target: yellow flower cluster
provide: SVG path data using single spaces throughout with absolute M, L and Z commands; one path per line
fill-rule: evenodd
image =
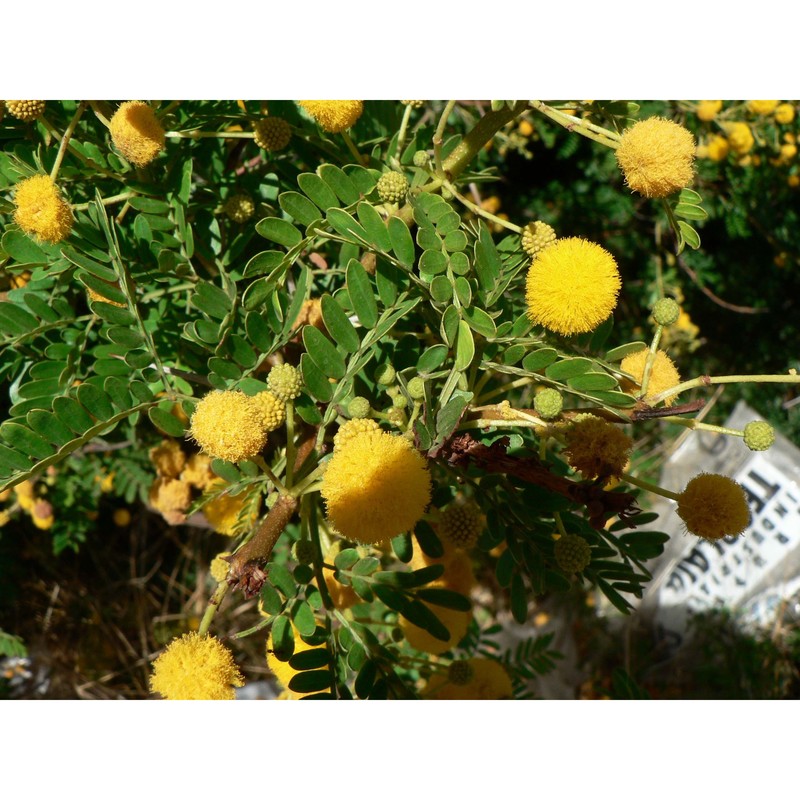
M 727 536 L 734 536 L 743 532 L 749 524 L 750 516 L 746 495 L 742 487 L 729 477 L 717 474 L 701 473 L 693 478 L 687 485 L 678 500 L 677 512 L 685 524 L 688 531 L 700 537 L 711 540 L 717 540 Z
M 363 112 L 363 101 L 347 100 L 307 100 L 299 101 L 299 105 L 309 113 L 317 122 L 323 130 L 332 133 L 339 133 L 352 127 L 360 117 Z
M 570 426 L 565 435 L 566 445 L 563 453 L 571 467 L 580 471 L 586 479 L 621 477 L 633 446 L 633 441 L 615 425 L 600 418 L 590 415 Z
M 121 104 L 111 119 L 109 128 L 114 145 L 125 158 L 134 165 L 140 167 L 145 166 L 153 161 L 165 147 L 165 133 L 152 108 L 142 101 L 129 101 Z
M 702 121 L 712 121 L 722 108 L 723 101 L 719 100 L 704 100 L 699 102 L 696 111 L 697 117 Z
M 562 335 L 569 335 L 591 331 L 609 317 L 616 305 L 621 283 L 616 262 L 611 254 L 599 245 L 580 238 L 571 237 L 559 239 L 539 253 L 530 266 L 527 277 L 526 296 L 529 317 L 535 323 Z
M 367 430 L 349 438 L 345 447 L 336 448 L 323 476 L 321 493 L 326 503 L 328 518 L 341 534 L 351 540 L 366 543 L 375 543 L 386 541 L 403 532 L 410 530 L 421 518 L 430 500 L 431 482 L 426 461 L 413 447 L 408 439 L 381 431 Z
M 285 148 L 291 139 L 292 133 L 290 125 L 286 120 L 276 117 L 267 117 L 254 123 L 253 127 L 255 143 L 261 148 L 268 152 L 276 152 Z
M 662 392 L 675 387 L 681 382 L 680 376 L 673 362 L 663 350 L 658 350 L 655 355 L 647 387 L 647 396 L 644 401 L 647 402 Z M 624 387 L 628 392 L 640 388 L 649 351 L 646 347 L 626 357 L 620 362 L 620 369 L 634 377 L 636 385 L 632 387 L 628 382 Z M 675 402 L 676 397 L 670 397 L 663 401 L 667 408 Z
M 253 525 L 257 517 L 257 503 L 252 503 L 249 515 L 245 515 L 246 510 L 251 505 L 252 495 L 246 491 L 234 496 L 223 492 L 222 494 L 206 503 L 202 508 L 203 513 L 216 532 L 228 536 L 233 536 L 240 532 L 242 528 Z M 223 479 L 218 479 L 209 487 L 210 491 L 222 489 L 227 485 Z
M 673 121 L 664 118 L 652 117 L 636 123 L 624 132 L 616 152 L 616 157 L 627 184 L 631 189 L 648 198 L 664 198 L 690 185 L 694 176 L 695 140 L 690 131 Z
M 15 117 L 23 121 L 33 121 L 42 115 L 45 109 L 46 103 L 42 100 L 7 100 L 4 105 L 10 115 Z
M 211 457 L 236 462 L 257 456 L 266 445 L 268 432 L 264 426 L 263 413 L 259 405 L 250 397 L 241 392 L 215 390 L 204 396 L 197 404 L 191 419 L 190 434 L 202 450 Z
M 57 243 L 65 239 L 72 229 L 73 217 L 69 204 L 63 200 L 59 189 L 48 175 L 37 175 L 20 182 L 17 186 L 14 196 L 14 203 L 16 207 L 14 218 L 24 232 L 44 242 Z
M 235 700 L 235 687 L 244 686 L 244 679 L 234 661 L 232 653 L 215 638 L 192 632 L 172 641 L 165 651 L 154 661 L 150 684 L 151 691 L 171 700 Z

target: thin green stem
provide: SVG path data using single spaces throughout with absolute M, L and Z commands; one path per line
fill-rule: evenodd
M 487 211 L 462 195 L 450 181 L 443 180 L 443 185 L 464 205 L 477 215 L 482 217 L 496 224 L 506 228 L 518 234 L 521 234 L 522 228 Z
M 346 145 L 355 158 L 357 164 L 362 165 L 365 163 L 364 159 L 348 132 L 349 131 L 342 131 L 341 133 Z
M 554 510 L 553 515 L 556 526 L 560 536 L 566 536 L 567 534 L 560 513 Z
M 285 422 L 287 435 L 286 458 L 286 469 L 285 473 L 287 490 L 292 487 L 294 478 L 294 468 L 296 456 L 295 430 L 294 419 L 294 408 L 292 400 L 285 403 Z
M 275 475 L 273 471 L 266 462 L 263 457 L 259 455 L 254 457 L 251 459 L 255 462 L 268 478 L 278 492 L 283 495 L 288 493 L 282 481 Z
M 443 180 L 446 178 L 442 156 L 442 148 L 443 140 L 448 118 L 455 106 L 457 101 L 453 100 L 447 102 L 441 115 L 433 138 L 434 150 L 434 160 L 435 170 L 438 177 Z
M 668 416 L 666 417 L 660 417 L 661 421 L 677 424 L 692 430 L 700 430 L 715 433 L 740 437 L 744 437 L 744 431 L 711 424 L 702 422 L 696 419 L 689 419 L 678 416 Z
M 110 128 L 110 122 L 108 118 L 104 114 L 99 102 L 90 100 L 88 102 L 94 113 L 101 122 L 106 128 Z
M 221 581 L 218 585 L 214 593 L 210 599 L 207 607 L 198 629 L 198 634 L 202 636 L 206 635 L 217 611 L 229 588 L 227 581 Z
M 196 139 L 209 138 L 232 139 L 253 139 L 255 135 L 254 132 L 241 131 L 223 132 L 194 130 L 196 131 L 171 131 L 165 132 L 165 137 L 176 139 Z
M 652 371 L 663 330 L 663 326 L 657 325 L 647 356 L 641 382 L 640 397 L 646 397 L 648 386 Z
M 67 146 L 71 154 L 77 158 L 83 164 L 89 167 L 96 173 L 123 183 L 126 182 L 124 178 L 109 171 L 103 168 L 91 159 L 88 158 L 75 148 L 73 143 L 69 141 Z M 39 121 L 55 139 L 61 138 L 57 131 L 45 117 L 41 117 Z
M 310 493 L 318 488 L 317 482 L 321 477 L 324 470 L 322 466 L 319 466 L 308 475 L 293 486 L 289 493 L 296 498 Z
M 488 400 L 526 385 L 533 382 L 535 378 L 529 377 L 523 377 L 505 384 L 479 397 L 474 404 L 479 405 L 484 405 Z
M 664 391 L 652 398 L 651 405 L 655 405 L 664 400 L 682 393 L 690 389 L 712 385 L 735 383 L 789 383 L 793 384 L 800 383 L 800 375 L 795 374 L 781 375 L 751 375 L 701 376 L 684 382 Z
M 647 491 L 677 502 L 680 500 L 680 494 L 667 490 L 656 484 L 633 476 L 628 473 L 622 472 L 622 479 L 631 484 Z
M 74 115 L 62 137 L 56 159 L 50 174 L 51 181 L 55 182 L 68 146 L 69 142 L 80 119 L 86 108 L 86 101 L 81 101 L 78 106 Z
M 322 598 L 324 607 L 328 610 L 334 610 L 335 606 L 331 597 L 324 577 L 323 566 L 324 562 L 320 542 L 316 500 L 306 495 L 301 501 L 301 513 L 306 512 L 309 525 L 310 540 L 313 546 L 313 566 L 318 589 Z
M 398 161 L 402 155 L 403 148 L 405 144 L 405 140 L 408 126 L 412 110 L 412 106 L 408 105 L 405 107 L 398 135 L 397 146 L 397 150 L 396 150 Z
M 133 197 L 137 196 L 135 192 L 125 192 L 101 200 L 101 204 L 105 207 L 120 202 L 126 201 Z M 96 203 L 98 201 L 93 201 L 84 203 L 71 205 L 72 210 L 77 211 L 86 211 L 92 203 Z
M 615 132 L 606 129 L 575 116 L 564 113 L 538 100 L 531 100 L 529 105 L 569 131 L 577 133 L 610 148 L 615 149 L 619 146 L 620 135 Z
M 495 427 L 500 428 L 522 427 L 533 428 L 548 428 L 548 424 L 541 420 L 531 418 L 527 420 L 523 419 L 511 420 L 483 419 L 474 420 L 461 424 L 458 428 L 459 431 L 474 429 L 482 429 Z

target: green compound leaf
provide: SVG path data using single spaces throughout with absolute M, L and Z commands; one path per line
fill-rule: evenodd
M 591 372 L 568 379 L 567 383 L 570 388 L 580 391 L 593 391 L 614 389 L 618 384 L 617 379 L 606 373 L 599 373 Z
M 417 371 L 423 375 L 431 373 L 440 367 L 446 359 L 448 351 L 447 345 L 438 344 L 430 347 L 421 355 L 417 363 Z
M 280 614 L 283 608 L 284 602 L 278 592 L 269 582 L 265 582 L 260 592 L 261 606 L 266 613 L 272 615 L 276 615 Z
M 272 651 L 278 660 L 286 662 L 291 658 L 294 653 L 294 636 L 291 624 L 285 616 L 279 616 L 273 623 L 271 632 L 272 638 Z
M 423 629 L 435 638 L 441 641 L 447 642 L 450 638 L 450 633 L 447 627 L 443 624 L 432 610 L 422 602 L 416 600 L 407 604 L 404 608 L 399 610 L 399 613 L 410 622 L 418 627 Z
M 700 237 L 696 230 L 687 223 L 681 220 L 678 220 L 678 228 L 679 228 L 682 240 L 686 244 L 691 248 L 695 250 L 699 249 L 701 245 Z
M 284 192 L 279 197 L 278 201 L 281 208 L 290 216 L 302 225 L 307 226 L 323 218 L 316 205 L 309 200 L 306 196 L 297 192 Z
M 330 654 L 326 648 L 319 647 L 295 653 L 289 661 L 290 666 L 294 669 L 300 671 L 314 670 L 328 666 L 331 662 L 331 658 Z
M 414 243 L 409 228 L 402 220 L 397 217 L 392 217 L 389 221 L 388 228 L 390 237 L 392 244 L 392 249 L 399 262 L 404 266 L 409 267 L 413 266 L 415 259 L 415 250 Z
M 270 217 L 261 220 L 255 224 L 255 228 L 259 235 L 271 241 L 273 241 L 289 249 L 298 245 L 303 241 L 303 236 L 297 228 L 291 223 L 286 220 L 275 217 Z
M 354 548 L 346 548 L 337 554 L 334 560 L 334 566 L 340 570 L 349 570 L 359 561 L 360 557 L 358 551 Z
M 357 216 L 366 234 L 367 241 L 377 250 L 382 252 L 387 253 L 392 249 L 392 242 L 386 223 L 380 215 L 370 203 L 362 202 L 357 207 Z
M 11 447 L 34 458 L 39 459 L 47 458 L 53 454 L 53 448 L 43 436 L 18 423 L 7 421 L 0 425 L 0 437 Z
M 417 599 L 422 601 L 454 610 L 461 611 L 470 611 L 472 607 L 471 601 L 463 595 L 449 589 L 437 588 L 425 588 L 417 590 L 416 594 Z
M 325 376 L 339 380 L 346 374 L 346 366 L 344 358 L 338 351 L 333 343 L 320 331 L 312 325 L 305 325 L 302 336 L 307 353 L 319 369 Z
M 468 325 L 476 332 L 488 339 L 494 338 L 497 332 L 495 324 L 490 315 L 478 307 L 472 308 L 462 308 L 463 316 Z
M 529 372 L 535 372 L 546 368 L 555 362 L 558 358 L 558 354 L 556 350 L 552 348 L 543 348 L 527 354 L 522 362 L 522 368 Z
M 148 417 L 155 427 L 167 435 L 179 439 L 183 438 L 185 431 L 183 424 L 171 413 L 159 407 L 154 407 L 148 410 Z
M 358 352 L 360 341 L 358 334 L 342 308 L 334 298 L 327 294 L 322 297 L 321 304 L 321 310 L 325 326 L 332 338 L 346 350 L 351 353 Z
M 350 239 L 354 237 L 358 241 L 369 241 L 366 232 L 350 213 L 338 208 L 330 208 L 326 213 L 327 220 L 334 230 L 344 237 Z
M 291 614 L 293 622 L 298 632 L 303 636 L 311 636 L 314 632 L 316 628 L 316 620 L 313 611 L 307 601 L 303 600 L 299 600 L 293 604 Z
M 593 363 L 590 359 L 580 358 L 568 358 L 553 364 L 545 370 L 545 376 L 553 380 L 563 381 L 577 376 L 587 372 L 593 367 Z
M 300 188 L 323 212 L 332 207 L 339 207 L 339 202 L 336 195 L 324 181 L 317 175 L 313 173 L 303 173 L 297 176 L 297 181 Z
M 456 343 L 456 348 L 455 369 L 458 371 L 464 371 L 471 364 L 475 354 L 475 348 L 474 339 L 470 327 L 464 320 L 460 320 L 458 324 L 458 331 Z
M 702 207 L 685 203 L 679 203 L 674 207 L 673 211 L 676 215 L 685 219 L 699 220 L 703 220 L 707 218 L 708 214 Z
M 624 359 L 626 356 L 639 351 L 647 347 L 647 345 L 643 342 L 632 342 L 613 348 L 606 353 L 605 360 L 609 362 L 615 362 Z
M 352 179 L 344 173 L 342 169 L 335 165 L 331 164 L 323 164 L 318 169 L 318 173 L 323 180 L 346 206 L 357 202 L 361 196 L 359 191 Z
M 350 259 L 346 271 L 346 280 L 347 290 L 354 310 L 362 325 L 367 328 L 374 328 L 378 320 L 378 308 L 370 278 L 363 266 L 354 259 Z
M 60 447 L 70 441 L 74 438 L 73 432 L 52 412 L 40 409 L 30 411 L 26 416 L 26 420 L 31 429 L 43 437 L 57 447 Z

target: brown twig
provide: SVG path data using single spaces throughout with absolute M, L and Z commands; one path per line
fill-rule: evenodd
M 696 273 L 687 265 L 682 257 L 678 256 L 677 261 L 680 266 L 689 276 L 693 283 L 710 299 L 715 303 L 720 306 L 736 313 L 753 314 L 767 313 L 770 309 L 766 308 L 760 308 L 736 305 L 723 300 L 700 282 Z

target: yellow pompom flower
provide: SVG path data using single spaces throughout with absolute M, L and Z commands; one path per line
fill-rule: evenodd
M 726 133 L 730 147 L 737 155 L 742 155 L 750 151 L 755 141 L 750 127 L 745 122 L 735 122 L 726 127 Z
M 124 157 L 135 166 L 142 167 L 152 162 L 165 147 L 165 133 L 153 110 L 148 104 L 141 101 L 128 101 L 122 103 L 110 120 L 110 133 L 115 146 Z
M 181 473 L 186 463 L 186 456 L 177 441 L 173 439 L 164 439 L 162 443 L 149 450 L 149 458 L 155 467 L 158 475 L 171 478 L 177 478 Z
M 183 470 L 180 476 L 181 480 L 203 491 L 208 490 L 217 479 L 217 477 L 211 468 L 211 458 L 205 454 L 199 453 L 195 453 L 189 457 Z
M 748 109 L 752 112 L 759 115 L 766 115 L 771 113 L 776 109 L 779 104 L 779 100 L 752 100 L 747 103 Z
M 127 527 L 130 523 L 132 518 L 129 510 L 125 508 L 118 508 L 113 513 L 112 519 L 115 526 L 120 527 Z
M 571 237 L 559 239 L 541 252 L 531 263 L 527 276 L 526 295 L 529 317 L 535 323 L 562 335 L 569 335 L 591 331 L 609 317 L 616 305 L 621 283 L 617 265 L 612 255 L 601 246 L 580 238 Z
M 601 478 L 620 477 L 629 458 L 634 442 L 615 425 L 600 418 L 591 415 L 573 424 L 566 432 L 566 446 L 563 453 L 570 465 L 588 479 Z
M 711 160 L 717 162 L 724 160 L 727 156 L 730 150 L 730 146 L 727 139 L 723 136 L 717 134 L 710 137 L 706 145 L 705 156 Z
M 648 396 L 644 398 L 645 402 L 659 394 L 680 384 L 681 379 L 677 369 L 667 354 L 662 350 L 658 350 L 654 359 L 647 388 Z M 626 357 L 620 362 L 620 369 L 634 377 L 636 383 L 635 387 L 628 385 L 622 387 L 628 392 L 640 387 L 649 351 L 646 347 Z M 675 402 L 676 396 L 664 400 L 664 406 L 669 407 Z
M 51 528 L 54 522 L 54 518 L 53 507 L 51 503 L 43 499 L 37 499 L 30 511 L 32 522 L 39 530 L 47 530 Z
M 183 481 L 166 477 L 159 477 L 153 483 L 149 492 L 149 501 L 151 506 L 160 513 L 167 523 L 171 525 L 182 524 L 186 520 L 185 511 L 191 503 L 191 487 Z
M 13 487 L 13 490 L 16 497 L 16 501 L 23 510 L 30 512 L 33 508 L 35 500 L 35 492 L 33 483 L 29 480 L 25 480 Z
M 231 555 L 231 553 L 227 551 L 223 551 L 216 556 L 211 562 L 209 570 L 211 575 L 218 584 L 227 579 L 230 564 L 226 559 L 226 557 Z
M 309 113 L 325 131 L 332 133 L 339 133 L 352 127 L 360 117 L 363 111 L 363 101 L 347 100 L 306 100 L 299 101 L 299 105 Z
M 266 444 L 268 432 L 263 425 L 263 414 L 258 404 L 251 398 L 239 391 L 227 391 L 215 390 L 204 396 L 197 404 L 191 419 L 190 434 L 204 452 L 213 458 L 219 458 L 232 462 L 236 462 L 257 456 Z
M 166 700 L 235 700 L 235 687 L 244 686 L 244 679 L 234 661 L 232 653 L 215 638 L 192 632 L 173 640 L 167 648 L 153 663 L 153 673 L 150 678 L 150 692 L 161 694 Z
M 696 111 L 697 117 L 702 121 L 709 121 L 713 120 L 721 109 L 723 104 L 723 100 L 704 100 L 699 102 Z
M 26 234 L 49 243 L 57 243 L 65 239 L 70 233 L 73 223 L 73 216 L 70 206 L 62 197 L 59 189 L 48 175 L 36 175 L 19 183 L 16 188 L 13 200 L 16 207 L 14 219 Z
M 678 499 L 677 512 L 685 524 L 688 531 L 700 537 L 711 540 L 715 540 L 740 534 L 747 528 L 750 518 L 746 495 L 742 487 L 729 477 L 717 474 L 702 473 L 691 479 Z
M 664 198 L 690 185 L 694 177 L 694 161 L 696 146 L 692 132 L 680 125 L 666 118 L 652 117 L 638 122 L 624 132 L 616 152 L 617 162 L 624 175 L 626 183 L 631 189 L 648 198 Z
M 793 105 L 789 103 L 782 103 L 776 107 L 774 111 L 774 119 L 779 124 L 789 124 L 795 119 L 795 109 Z
M 344 537 L 354 541 L 373 544 L 389 540 L 395 536 L 411 529 L 421 518 L 430 500 L 431 480 L 426 461 L 406 438 L 379 431 L 367 431 L 351 438 L 345 447 L 334 451 L 322 479 L 321 494 L 325 501 L 329 520 Z
M 506 670 L 499 662 L 486 658 L 473 658 L 466 662 L 468 666 L 469 680 L 465 683 L 453 683 L 447 676 L 439 676 L 431 680 L 427 695 L 428 699 L 447 700 L 488 700 L 511 699 L 513 695 L 513 684 Z
M 10 115 L 24 121 L 33 121 L 42 115 L 45 109 L 46 103 L 42 100 L 6 100 L 5 106 Z

